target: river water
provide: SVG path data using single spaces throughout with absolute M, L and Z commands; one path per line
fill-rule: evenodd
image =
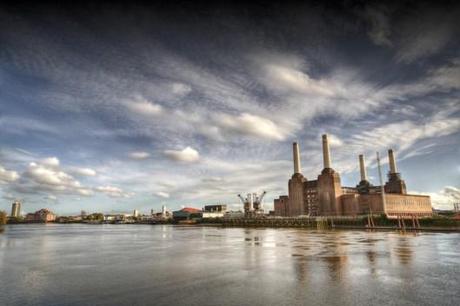
M 61 225 L 57 224 L 37 225 L 9 225 L 0 236 L 0 305 L 309 305 L 460 305 L 460 233 L 443 233 L 403 234 L 395 232 L 335 231 L 318 231 L 299 229 L 258 229 L 157 225 Z

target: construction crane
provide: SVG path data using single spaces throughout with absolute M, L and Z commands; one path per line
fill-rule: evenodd
M 244 211 L 247 216 L 254 214 L 258 214 L 263 213 L 263 206 L 262 202 L 264 197 L 266 193 L 266 191 L 262 191 L 264 192 L 259 196 L 255 193 L 248 193 L 246 198 L 244 198 L 239 193 L 238 196 L 244 207 Z

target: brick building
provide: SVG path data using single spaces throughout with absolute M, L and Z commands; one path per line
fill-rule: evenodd
M 322 136 L 323 160 L 324 168 L 316 180 L 308 180 L 301 172 L 299 147 L 297 143 L 293 143 L 294 173 L 288 183 L 288 196 L 284 195 L 274 200 L 275 216 L 328 216 L 359 215 L 371 213 L 376 214 L 385 214 L 389 217 L 406 216 L 428 217 L 432 215 L 431 198 L 427 196 L 407 194 L 406 185 L 397 170 L 393 149 L 388 151 L 390 170 L 388 174 L 388 180 L 383 186 L 373 186 L 368 180 L 363 155 L 359 156 L 361 180 L 356 187 L 345 187 L 341 185 L 340 175 L 332 167 L 327 134 Z

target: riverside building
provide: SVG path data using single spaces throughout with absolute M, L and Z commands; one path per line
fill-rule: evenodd
M 395 156 L 393 149 L 388 151 L 390 170 L 388 174 L 388 181 L 383 186 L 374 186 L 368 181 L 363 154 L 359 156 L 359 160 L 361 181 L 354 187 L 345 187 L 341 185 L 340 175 L 332 168 L 329 144 L 327 135 L 322 135 L 323 161 L 324 168 L 315 180 L 308 180 L 301 172 L 299 144 L 293 143 L 293 155 L 294 173 L 288 183 L 288 196 L 284 195 L 274 200 L 275 216 L 352 216 L 368 214 L 384 214 L 390 218 L 396 218 L 429 217 L 433 215 L 430 196 L 407 194 L 406 185 L 400 174 L 397 170 Z

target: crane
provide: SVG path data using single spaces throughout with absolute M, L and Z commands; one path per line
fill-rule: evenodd
M 262 201 L 266 193 L 266 191 L 262 191 L 264 192 L 259 196 L 255 193 L 248 193 L 246 198 L 244 198 L 239 193 L 238 196 L 244 207 L 244 211 L 247 216 L 251 215 L 253 213 L 259 214 L 263 213 L 262 205 Z

